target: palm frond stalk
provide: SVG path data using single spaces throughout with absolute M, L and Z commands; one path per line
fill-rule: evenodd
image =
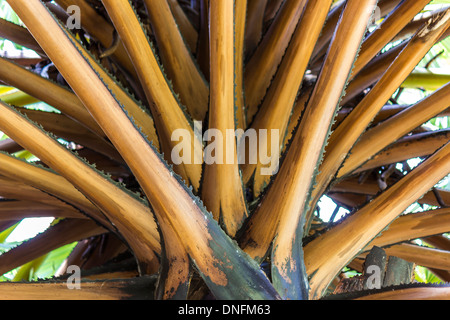
M 445 282 L 449 280 L 450 264 L 450 191 L 449 74 L 436 73 L 436 66 L 449 66 L 450 8 L 429 6 L 429 0 L 342 0 L 193 0 L 189 1 L 167 0 L 6 0 L 24 25 L 0 19 L 0 36 L 37 53 L 33 60 L 0 57 L 0 132 L 0 239 L 6 250 L 0 255 L 1 299 L 378 299 L 450 299 L 450 284 L 432 285 L 405 282 L 400 278 L 418 264 Z M 357 286 L 367 280 L 368 265 L 379 248 L 390 258 L 390 268 L 407 268 L 392 275 L 393 288 L 351 290 L 350 283 Z M 31 217 L 55 217 L 49 229 L 15 246 L 6 239 L 21 221 Z M 80 291 L 69 290 L 68 265 L 81 269 Z M 71 8 L 80 9 L 79 29 L 72 24 Z M 39 276 L 51 263 L 58 256 L 59 264 L 44 276 Z M 348 281 L 347 270 L 363 273 Z M 328 218 L 325 200 L 333 202 Z M 407 92 L 421 95 L 412 99 Z

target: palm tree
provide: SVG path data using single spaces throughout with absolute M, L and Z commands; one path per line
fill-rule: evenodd
M 38 53 L 39 59 L 0 59 L 0 78 L 4 85 L 0 105 L 0 129 L 8 138 L 0 143 L 1 241 L 23 218 L 48 216 L 57 218 L 46 231 L 0 254 L 0 275 L 19 267 L 14 280 L 27 280 L 44 262 L 70 251 L 54 279 L 23 282 L 9 281 L 0 283 L 0 298 L 121 299 L 125 298 L 188 299 L 321 299 L 341 291 L 349 269 L 367 278 L 368 261 L 382 247 L 392 267 L 397 258 L 423 267 L 443 281 L 449 281 L 450 192 L 444 188 L 450 169 L 450 150 L 448 126 L 449 77 L 431 72 L 448 58 L 450 10 L 437 1 L 421 0 L 288 0 L 179 0 L 6 0 L 26 27 L 1 20 L 1 36 Z M 450 286 L 412 284 L 364 291 L 337 297 L 383 299 L 450 298 Z M 67 266 L 81 266 L 81 290 L 68 290 Z M 248 144 L 249 135 L 220 144 L 218 136 L 229 137 L 228 132 L 255 132 L 257 146 Z M 409 88 L 420 87 L 421 99 L 405 103 Z M 330 218 L 324 217 L 324 199 L 332 199 L 335 208 Z M 227 156 L 232 161 L 206 163 L 206 154 L 216 159 Z M 25 107 L 37 101 L 45 103 L 45 111 Z M 17 157 L 24 150 L 33 161 Z M 267 159 L 280 164 L 270 169 Z

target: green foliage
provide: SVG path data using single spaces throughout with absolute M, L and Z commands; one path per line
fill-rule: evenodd
M 17 152 L 13 155 L 16 156 L 18 158 L 20 158 L 29 161 L 33 161 L 37 159 L 35 156 L 28 151 L 27 150 L 24 150 Z
M 17 223 L 12 226 L 6 229 L 1 232 L 0 233 L 0 244 L 3 244 L 8 236 L 11 234 L 18 225 L 20 223 Z M 2 252 L 0 248 L 0 251 L 2 254 L 3 250 Z
M 16 223 L 16 224 L 12 226 L 1 232 L 0 233 L 0 255 L 6 252 L 20 244 L 21 243 L 15 242 L 5 242 L 5 241 L 18 225 L 20 223 Z M 13 276 L 13 272 L 8 272 L 0 277 L 0 281 L 9 281 L 11 280 Z
M 36 103 L 35 103 L 24 106 L 26 109 L 43 111 L 46 112 L 51 112 L 60 114 L 61 112 L 53 107 L 44 102 L 38 102 Z
M 15 12 L 14 12 L 6 1 L 7 0 L 0 0 L 0 17 L 13 23 L 24 26 L 22 22 Z M 4 50 L 5 41 L 8 41 L 6 40 L 0 39 L 0 50 Z M 14 43 L 14 47 L 18 50 L 23 50 L 23 47 Z
M 450 128 L 450 117 L 446 116 L 447 117 L 437 117 L 432 119 L 425 124 L 425 125 L 433 130 L 439 130 L 446 129 Z
M 362 275 L 363 274 L 359 272 L 350 268 L 346 267 L 341 271 L 345 274 L 346 277 L 351 278 L 353 277 Z
M 428 269 L 424 267 L 420 266 L 416 266 L 415 271 L 415 280 L 421 283 L 425 283 L 438 284 L 445 283 L 435 275 Z
M 54 250 L 43 256 L 36 259 L 1 276 L 0 277 L 0 282 L 5 281 L 20 281 L 24 280 L 29 281 L 35 281 L 48 278 L 53 277 L 57 270 L 69 255 L 77 244 L 77 241 Z M 0 233 L 0 254 L 8 251 L 21 244 L 23 242 L 5 242 L 7 238 L 14 230 L 18 226 L 19 222 Z

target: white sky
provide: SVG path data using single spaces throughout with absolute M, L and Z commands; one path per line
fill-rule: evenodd
M 53 217 L 45 217 L 43 218 L 28 218 L 23 220 L 14 230 L 7 238 L 5 242 L 20 242 L 29 239 L 46 230 L 54 219 Z

